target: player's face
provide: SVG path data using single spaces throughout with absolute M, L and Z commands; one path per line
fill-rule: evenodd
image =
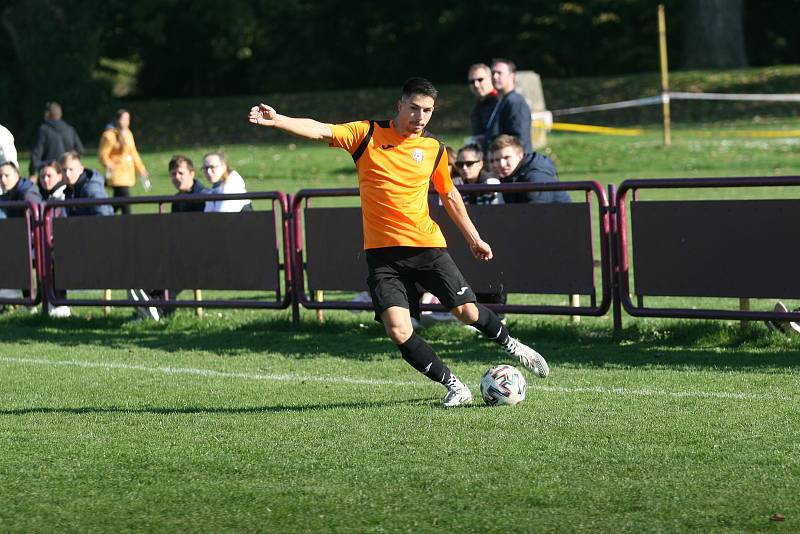
M 492 152 L 490 158 L 490 163 L 493 169 L 500 177 L 504 178 L 512 174 L 517 168 L 523 157 L 522 152 L 515 147 L 511 146 L 502 148 L 501 150 Z
M 227 169 L 225 165 L 217 155 L 210 155 L 204 159 L 202 168 L 206 177 L 212 185 L 221 180 L 223 175 Z
M 195 172 L 189 169 L 186 163 L 182 162 L 177 167 L 170 171 L 171 180 L 175 188 L 180 192 L 188 192 L 191 190 L 195 177 Z
M 455 166 L 459 175 L 468 183 L 474 183 L 477 179 L 483 167 L 482 155 L 468 150 L 460 152 L 455 162 Z
M 80 161 L 75 159 L 68 159 L 64 164 L 62 168 L 64 177 L 69 185 L 74 185 L 78 180 L 84 171 L 84 167 Z
M 500 62 L 492 65 L 492 82 L 495 89 L 504 93 L 509 92 L 514 89 L 515 79 L 515 75 L 511 71 L 508 64 Z
M 470 91 L 479 98 L 483 98 L 489 94 L 493 89 L 491 72 L 487 69 L 475 69 L 469 73 L 468 80 Z
M 17 184 L 19 180 L 19 175 L 12 165 L 2 165 L 0 168 L 0 188 L 4 194 L 5 193 L 14 188 Z
M 401 98 L 398 104 L 397 128 L 403 135 L 419 135 L 423 132 L 431 117 L 434 110 L 435 101 L 432 97 L 424 95 L 416 94 L 406 98 Z
M 49 191 L 53 189 L 56 185 L 62 181 L 63 177 L 61 173 L 57 171 L 55 167 L 49 166 L 45 166 L 42 170 L 41 179 L 45 189 Z

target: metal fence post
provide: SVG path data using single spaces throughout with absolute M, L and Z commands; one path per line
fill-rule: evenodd
M 613 331 L 615 337 L 619 337 L 623 331 L 622 319 L 620 289 L 620 276 L 622 275 L 620 267 L 619 248 L 620 247 L 617 216 L 618 212 L 617 208 L 616 197 L 617 187 L 613 184 L 609 184 L 608 189 L 609 205 L 608 212 L 609 232 L 611 237 L 610 256 L 611 266 L 610 271 L 611 275 Z

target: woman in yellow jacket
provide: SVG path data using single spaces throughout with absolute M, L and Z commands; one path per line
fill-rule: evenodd
M 140 175 L 143 187 L 146 191 L 150 189 L 149 175 L 136 148 L 133 135 L 129 128 L 130 124 L 130 113 L 124 109 L 117 110 L 115 123 L 104 131 L 101 138 L 99 150 L 99 158 L 106 171 L 106 186 L 113 188 L 113 197 L 125 197 L 130 196 L 130 187 L 135 185 L 137 171 Z M 122 205 L 115 208 L 125 214 L 130 214 L 130 205 Z

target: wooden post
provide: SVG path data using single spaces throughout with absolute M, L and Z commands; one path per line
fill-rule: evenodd
M 668 65 L 666 34 L 665 9 L 663 4 L 658 4 L 658 11 L 659 45 L 660 57 L 662 96 L 663 124 L 663 143 L 665 147 L 671 146 L 671 132 L 670 109 Z
M 570 298 L 570 307 L 580 307 L 580 295 L 576 294 L 572 294 L 569 298 Z M 576 315 L 572 315 L 574 316 L 570 316 L 570 322 L 574 324 L 580 323 L 580 316 Z
M 105 289 L 104 292 L 104 300 L 108 301 L 111 300 L 111 290 L 109 289 Z M 104 316 L 109 316 L 111 311 L 111 307 L 109 306 L 104 306 Z
M 750 298 L 739 298 L 739 307 L 740 311 L 750 311 Z M 740 320 L 740 328 L 745 329 L 749 327 L 749 321 L 745 320 Z
M 314 290 L 314 297 L 315 301 L 320 302 L 324 301 L 324 294 L 323 290 Z M 319 323 L 323 323 L 325 322 L 323 310 L 318 308 L 316 311 L 316 318 Z
M 199 289 L 195 289 L 194 292 L 194 299 L 197 301 L 202 301 L 202 291 Z M 201 307 L 197 307 L 196 310 L 196 314 L 199 318 L 204 316 L 204 309 Z

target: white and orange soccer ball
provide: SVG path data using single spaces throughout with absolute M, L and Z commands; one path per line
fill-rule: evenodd
M 517 369 L 510 365 L 503 364 L 489 369 L 484 375 L 480 383 L 480 391 L 483 399 L 489 406 L 506 405 L 515 405 L 520 403 L 525 399 L 527 388 L 527 383 L 522 373 Z

